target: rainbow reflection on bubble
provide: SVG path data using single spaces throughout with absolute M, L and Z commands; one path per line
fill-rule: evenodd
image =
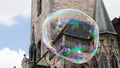
M 84 63 L 91 59 L 95 54 L 98 48 L 99 36 L 99 32 L 98 27 L 96 23 L 93 19 L 83 12 L 79 10 L 71 9 L 63 9 L 59 10 L 50 14 L 45 20 L 42 27 L 42 39 L 45 44 L 49 49 L 50 51 L 58 56 L 68 60 L 74 63 Z

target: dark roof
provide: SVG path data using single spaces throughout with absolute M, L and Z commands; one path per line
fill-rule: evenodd
M 83 21 L 78 20 L 74 19 L 70 19 L 67 24 L 63 32 L 63 34 L 67 35 L 71 35 L 72 36 L 81 38 L 86 39 L 90 39 L 90 36 L 91 34 L 89 30 L 82 25 L 86 25 L 88 28 L 92 28 L 93 27 Z
M 97 23 L 99 28 L 100 35 L 102 33 L 105 33 L 116 34 L 116 33 L 110 20 L 104 5 L 103 0 L 96 0 L 96 3 L 94 13 L 94 19 Z
M 83 21 L 82 21 L 75 19 L 70 19 L 63 29 L 62 30 L 57 36 L 54 40 L 53 43 L 55 43 L 63 36 L 61 35 L 66 35 L 75 37 L 85 39 L 91 39 L 91 34 L 89 30 L 88 29 L 91 28 L 92 28 L 92 26 L 88 24 Z M 82 26 L 84 25 L 88 26 L 86 27 L 88 28 L 87 30 L 86 28 Z

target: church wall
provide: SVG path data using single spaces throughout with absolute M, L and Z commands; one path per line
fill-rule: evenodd
M 117 42 L 118 44 L 117 37 L 116 35 L 106 34 L 100 34 L 100 41 L 100 45 L 98 49 L 99 53 L 98 51 L 97 54 L 95 56 L 99 65 L 99 68 L 100 68 L 100 60 L 101 56 L 105 55 L 107 57 L 108 67 L 109 68 L 113 67 L 112 66 L 112 60 L 111 62 L 112 58 L 113 55 L 116 56 L 118 62 L 118 66 L 119 66 L 118 68 L 119 68 L 120 67 L 120 65 L 119 61 L 120 61 L 119 55 L 120 57 L 118 45 Z M 101 41 L 102 39 L 103 41 L 102 43 Z
M 88 14 L 89 16 L 93 17 L 94 3 L 95 0 L 41 0 L 42 4 L 41 2 L 42 9 L 41 7 L 41 13 L 38 17 L 37 14 L 37 7 L 38 9 L 37 4 L 38 6 L 37 1 L 38 0 L 32 0 L 32 25 L 30 25 L 36 27 L 34 28 L 35 30 L 35 41 L 36 45 L 39 45 L 40 45 L 39 43 L 41 40 L 41 47 L 38 49 L 38 47 L 36 46 L 37 50 L 37 52 L 41 52 L 38 54 L 41 54 L 40 57 L 37 57 L 38 61 L 39 59 L 39 58 L 43 56 L 47 51 L 47 48 L 43 42 L 42 43 L 41 36 L 41 30 L 42 24 L 43 24 L 46 17 L 46 16 L 52 12 L 53 12 L 60 9 L 67 8 L 72 8 L 81 10 Z M 109 68 L 111 68 L 111 56 L 114 55 L 115 55 L 118 61 L 118 63 L 119 67 L 117 68 L 120 68 L 120 52 L 118 48 L 118 44 L 117 37 L 115 35 L 107 34 L 100 34 L 100 40 L 103 40 L 103 44 L 104 43 L 102 46 L 100 41 L 99 52 L 95 55 L 97 63 L 100 64 L 100 58 L 103 54 L 104 55 L 107 57 Z M 71 62 L 65 60 L 57 57 L 55 56 L 50 60 L 51 62 L 51 68 L 55 68 L 53 67 L 58 66 L 58 68 L 65 68 L 64 66 L 65 64 L 68 65 L 70 65 L 79 68 L 80 66 L 81 65 L 71 63 Z M 114 43 L 110 43 L 112 42 L 110 41 L 114 40 Z M 90 64 L 92 63 L 88 63 L 89 64 L 88 66 L 92 65 Z M 69 66 L 68 67 L 66 66 L 66 68 L 70 68 Z M 113 46 L 111 46 L 111 44 L 115 45 Z M 99 65 L 98 65 L 99 67 L 101 66 Z M 91 68 L 93 67 L 88 67 Z M 90 62 L 92 62 L 91 60 Z M 61 67 L 60 65 L 61 63 Z M 41 51 L 40 49 L 41 48 Z M 53 64 L 55 65 L 52 65 Z
M 41 27 L 46 17 L 46 15 L 47 17 L 49 13 L 50 15 L 50 13 L 60 9 L 67 8 L 71 8 L 81 10 L 88 14 L 89 16 L 93 17 L 94 4 L 94 0 L 88 0 L 90 1 L 86 0 L 59 0 L 61 1 L 57 0 L 41 0 L 42 4 L 41 2 L 42 9 L 41 7 L 41 13 L 38 17 L 37 14 L 37 0 L 31 0 L 33 1 L 32 16 L 32 23 L 36 23 L 34 25 L 35 29 L 36 43 L 41 39 Z
M 43 42 L 42 43 L 41 36 L 41 31 L 42 25 L 46 17 L 50 12 L 50 4 L 49 0 L 31 0 L 33 1 L 32 12 L 32 26 L 34 26 L 35 32 L 35 40 L 36 46 L 37 44 L 36 49 L 38 53 L 37 54 L 37 55 L 41 56 L 36 58 L 39 60 L 39 58 L 43 56 L 47 51 L 47 48 Z M 41 11 L 38 11 L 38 7 L 39 9 L 41 5 Z M 37 1 L 41 1 L 41 3 L 39 2 L 38 4 Z M 38 12 L 42 12 L 39 14 L 38 16 Z M 41 49 L 45 49 L 44 50 L 40 50 L 41 47 Z M 40 46 L 40 48 L 37 47 L 38 46 Z M 38 43 L 41 42 L 41 44 Z M 39 5 L 39 3 L 40 3 L 40 4 Z M 39 55 L 40 54 L 42 55 Z
M 88 0 L 90 1 L 86 0 L 73 0 L 75 1 L 71 0 L 60 0 L 62 1 L 56 0 L 41 0 L 41 2 L 41 5 L 38 4 L 37 1 L 40 1 L 40 0 L 32 0 L 33 4 L 32 2 L 32 26 L 34 26 L 35 32 L 35 41 L 36 45 L 40 45 L 38 43 L 41 41 L 42 44 L 44 44 L 41 39 L 41 31 L 42 25 L 46 17 L 47 16 L 49 16 L 47 15 L 54 11 L 65 8 L 70 8 L 77 9 L 81 10 L 85 12 L 92 17 L 93 17 L 94 4 L 94 0 Z M 41 49 L 45 49 L 40 51 L 39 51 L 40 49 L 36 47 L 37 52 L 38 52 L 42 52 L 38 54 L 41 54 L 41 58 L 47 51 L 47 50 L 46 46 L 42 45 L 41 44 Z M 41 12 L 40 10 L 41 14 L 39 15 L 37 15 L 39 11 L 36 9 L 40 8 L 38 7 L 41 6 Z
M 81 10 L 88 14 L 89 16 L 93 17 L 94 5 L 94 0 L 60 0 L 62 1 L 56 0 L 51 0 L 53 1 L 51 9 L 51 12 L 61 9 L 67 8 L 71 8 Z M 84 5 L 84 6 L 83 7 L 83 5 Z

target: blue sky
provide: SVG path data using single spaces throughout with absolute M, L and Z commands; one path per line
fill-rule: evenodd
M 28 54 L 30 43 L 30 34 L 31 18 L 31 0 L 11 0 L 13 1 L 9 0 L 0 0 L 0 9 L 1 7 L 0 12 L 0 61 L 1 65 L 0 63 L 0 68 L 13 68 L 15 65 L 17 68 L 21 68 L 21 62 L 23 58 L 23 54 L 27 54 L 27 56 L 30 54 Z
M 31 0 L 11 0 L 13 1 L 7 0 L 0 0 L 1 1 L 0 4 L 0 9 L 1 7 L 0 12 L 0 42 L 1 40 L 0 45 L 0 50 L 4 48 L 8 48 L 12 50 L 19 51 L 17 50 L 21 49 L 26 52 L 27 56 L 28 55 L 28 51 L 30 43 L 30 32 L 31 16 Z
M 23 57 L 23 55 L 25 52 L 28 56 L 28 54 L 30 43 L 30 34 L 31 18 L 31 0 L 11 0 L 13 1 L 9 0 L 0 0 L 0 61 L 1 59 L 0 64 L 1 62 L 0 67 L 1 68 L 13 68 L 14 64 L 17 68 L 21 68 L 21 61 Z M 105 4 L 107 10 L 111 20 L 115 17 L 119 17 L 120 15 L 120 11 L 118 6 L 120 6 L 120 0 L 104 0 Z
M 30 30 L 31 16 L 30 18 L 31 14 L 31 4 L 30 0 L 14 0 L 15 2 L 14 4 L 13 2 L 5 3 L 9 0 L 1 0 L 2 2 L 0 4 L 3 4 L 4 8 L 2 11 L 1 9 L 0 16 L 1 14 L 0 19 L 1 17 L 0 22 L 0 41 L 3 41 L 1 42 L 0 43 L 0 50 L 6 47 L 16 51 L 20 49 L 24 50 L 26 53 L 27 55 L 28 53 L 28 51 L 30 43 Z M 117 8 L 118 4 L 115 3 L 119 3 L 118 0 L 114 1 L 103 0 L 105 1 L 105 4 L 108 10 L 109 10 L 108 12 L 111 19 L 112 19 L 116 16 L 117 18 L 120 14 L 118 16 L 119 11 L 114 12 L 116 11 L 115 10 L 119 9 Z M 7 4 L 8 6 L 5 5 Z M 22 7 L 21 5 L 22 3 Z M 14 5 L 14 9 L 13 7 Z M 3 8 L 3 7 L 0 7 L 2 8 Z M 7 13 L 6 11 L 7 9 Z M 9 6 L 10 5 L 12 6 Z
M 0 41 L 1 41 L 3 42 L 0 42 L 0 45 L 3 45 L 1 46 L 0 47 L 0 49 L 4 49 L 2 48 L 7 47 L 13 50 L 17 50 L 16 51 L 20 49 L 24 50 L 28 55 L 28 51 L 30 43 L 30 18 L 24 19 L 23 17 L 19 16 L 15 17 L 15 20 L 20 22 L 20 23 L 13 26 L 8 26 L 0 25 Z

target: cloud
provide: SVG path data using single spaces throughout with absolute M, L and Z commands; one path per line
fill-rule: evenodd
M 16 66 L 16 68 L 21 68 L 21 62 L 23 58 L 23 54 L 24 54 L 26 53 L 22 50 L 17 51 L 19 52 L 12 50 L 8 49 L 10 48 L 5 48 L 1 50 L 0 51 L 0 68 L 14 68 L 12 67 Z
M 29 18 L 31 13 L 31 0 L 11 0 L 13 1 L 9 0 L 0 0 L 0 24 L 4 25 L 9 26 L 15 25 L 16 23 L 15 17 L 18 16 L 22 16 L 24 18 Z
M 18 16 L 22 16 L 24 18 L 29 18 L 31 15 L 30 16 L 31 12 L 31 0 L 11 0 L 13 1 L 9 0 L 0 0 L 0 24 L 8 26 L 10 26 L 14 25 L 18 23 L 19 22 L 15 20 L 15 17 Z M 112 20 L 114 17 L 118 17 L 120 14 L 119 6 L 120 0 L 104 0 L 106 8 L 107 8 L 108 12 L 109 15 Z

